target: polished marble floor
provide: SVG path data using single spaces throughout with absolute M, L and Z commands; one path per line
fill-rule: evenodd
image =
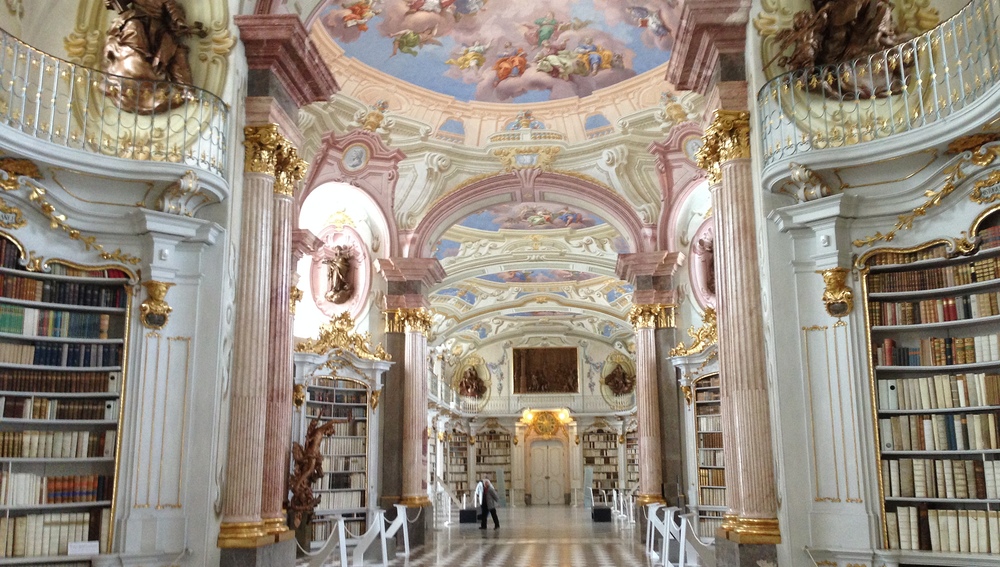
M 414 548 L 409 559 L 400 554 L 388 564 L 394 567 L 480 567 L 548 567 L 583 566 L 591 567 L 644 566 L 653 565 L 634 533 L 635 527 L 624 522 L 596 523 L 591 521 L 589 509 L 564 507 L 518 507 L 498 510 L 501 527 L 494 531 L 491 519 L 486 530 L 480 530 L 478 524 L 456 524 L 434 532 L 433 539 L 423 546 Z

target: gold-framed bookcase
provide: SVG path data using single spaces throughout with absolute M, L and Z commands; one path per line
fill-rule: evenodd
M 338 376 L 318 376 L 311 379 L 306 389 L 305 420 L 336 421 L 332 434 L 323 439 L 320 449 L 323 459 L 323 476 L 312 486 L 313 494 L 320 499 L 310 521 L 312 546 L 319 546 L 329 538 L 335 526 L 334 522 L 337 517 L 344 518 L 346 530 L 358 536 L 367 530 L 370 510 L 369 495 L 369 411 L 371 400 L 371 389 L 364 381 Z
M 975 218 L 969 231 L 956 239 L 939 238 L 910 248 L 886 248 L 869 251 L 857 259 L 863 299 L 878 476 L 883 547 L 900 553 L 900 564 L 979 565 L 977 557 L 1000 552 L 1000 352 L 997 339 L 1000 324 L 1000 207 L 992 207 Z
M 124 402 L 126 394 L 132 296 L 136 275 L 128 268 L 115 264 L 85 265 L 62 259 L 40 260 L 11 235 L 0 230 L 0 443 L 0 564 L 72 564 L 79 559 L 68 554 L 70 544 L 96 540 L 99 554 L 111 553 L 114 548 L 114 522 L 118 499 Z
M 457 496 L 470 491 L 469 480 L 469 454 L 470 436 L 465 432 L 457 429 L 448 434 L 447 451 L 445 465 L 446 476 L 445 480 L 450 487 Z
M 717 529 L 721 527 L 723 515 L 727 509 L 725 497 L 726 485 L 721 418 L 721 382 L 719 373 L 711 373 L 693 380 L 693 396 L 698 474 L 698 528 L 699 536 L 707 538 L 714 537 Z

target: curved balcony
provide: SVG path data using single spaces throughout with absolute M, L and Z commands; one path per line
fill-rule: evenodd
M 228 108 L 216 95 L 192 86 L 173 83 L 135 80 L 84 67 L 52 56 L 34 48 L 0 29 L 0 123 L 32 137 L 60 146 L 90 153 L 142 161 L 176 163 L 210 172 L 224 179 L 226 173 Z M 158 102 L 156 111 L 149 114 L 128 111 L 138 101 L 152 99 Z
M 1000 77 L 1000 0 L 974 0 L 954 16 L 928 32 L 886 50 L 848 62 L 797 70 L 775 77 L 760 90 L 757 99 L 764 168 L 814 150 L 855 146 L 900 135 L 940 122 L 973 106 L 992 92 Z

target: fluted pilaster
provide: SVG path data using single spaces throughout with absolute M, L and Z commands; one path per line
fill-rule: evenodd
M 413 507 L 430 505 L 424 483 L 426 476 L 426 466 L 424 449 L 427 432 L 426 418 L 427 404 L 427 337 L 430 327 L 430 314 L 424 309 L 401 309 L 396 312 L 395 317 L 402 324 L 405 336 L 404 389 L 403 418 L 403 461 L 402 504 Z
M 717 278 L 719 352 L 721 375 L 721 406 L 729 515 L 723 526 L 728 538 L 743 543 L 778 543 L 781 538 L 776 517 L 777 503 L 774 476 L 766 370 L 763 316 L 760 303 L 761 283 L 759 278 L 752 176 L 749 155 L 749 117 L 747 113 L 717 111 L 714 124 L 707 130 L 705 150 L 699 154 L 699 164 L 709 170 L 714 183 L 712 188 L 716 227 L 715 267 Z

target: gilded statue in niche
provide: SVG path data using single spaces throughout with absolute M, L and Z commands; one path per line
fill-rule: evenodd
M 319 497 L 313 496 L 312 485 L 323 476 L 323 457 L 320 448 L 323 439 L 333 433 L 336 423 L 332 420 L 321 424 L 320 420 L 314 419 L 308 423 L 304 444 L 294 443 L 292 448 L 294 468 L 288 482 L 292 495 L 286 506 L 289 516 L 289 522 L 292 529 L 297 529 L 304 521 L 308 522 L 316 506 L 319 502 Z
M 350 266 L 351 249 L 347 246 L 334 246 L 332 257 L 323 261 L 328 267 L 328 289 L 324 297 L 332 303 L 341 304 L 347 301 L 353 295 L 353 286 L 350 282 L 351 273 Z
M 463 371 L 462 376 L 458 383 L 458 390 L 459 394 L 466 397 L 479 398 L 483 396 L 486 392 L 486 386 L 479 374 L 477 369 L 473 366 L 469 366 Z
M 190 91 L 169 83 L 192 85 L 192 76 L 188 59 L 189 49 L 181 40 L 193 35 L 206 38 L 207 32 L 201 22 L 187 23 L 184 9 L 177 0 L 105 0 L 105 6 L 118 14 L 107 31 L 103 70 L 119 77 L 109 78 L 105 91 L 122 110 L 147 115 L 181 105 L 190 97 Z
M 791 54 L 776 56 L 777 63 L 791 70 L 830 65 L 834 67 L 816 71 L 808 79 L 808 89 L 821 90 L 829 97 L 845 100 L 886 96 L 900 92 L 904 85 L 904 70 L 913 65 L 914 55 L 911 49 L 904 48 L 899 56 L 891 57 L 885 70 L 879 62 L 874 62 L 871 69 L 863 59 L 855 66 L 850 62 L 896 45 L 909 38 L 898 30 L 892 19 L 892 4 L 887 0 L 813 0 L 813 11 L 800 11 L 793 16 L 792 27 L 778 32 L 775 36 L 781 54 L 791 49 Z
M 625 395 L 630 393 L 634 390 L 636 379 L 635 375 L 629 372 L 620 365 L 622 364 L 616 364 L 609 374 L 604 379 L 605 383 L 614 395 L 619 396 Z

